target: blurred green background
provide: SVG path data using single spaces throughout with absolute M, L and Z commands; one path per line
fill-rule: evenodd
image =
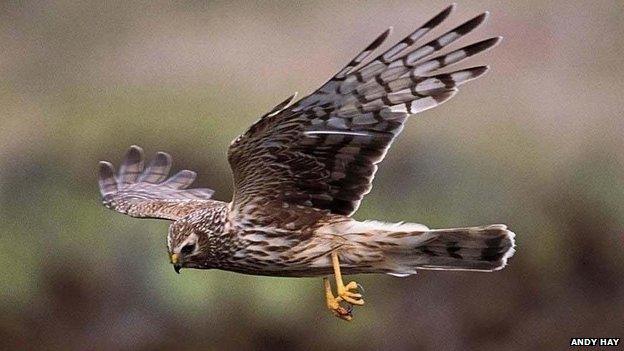
M 168 262 L 164 243 L 168 222 L 132 219 L 101 207 L 95 178 L 98 160 L 118 161 L 131 143 L 143 146 L 149 155 L 160 150 L 172 153 L 176 167 L 197 170 L 199 186 L 216 189 L 216 199 L 228 201 L 233 194 L 226 154 L 228 143 L 263 113 L 295 91 L 305 94 L 314 90 L 388 26 L 396 27 L 392 39 L 398 40 L 446 6 L 447 1 L 405 1 L 205 2 L 62 2 L 8 1 L 0 3 L 0 307 L 0 349 L 109 350 L 204 349 L 267 349 L 518 350 L 567 348 L 571 337 L 624 337 L 624 137 L 623 103 L 624 7 L 622 1 L 462 1 L 444 30 L 485 10 L 493 12 L 488 24 L 460 44 L 500 34 L 506 38 L 499 47 L 460 66 L 492 65 L 489 75 L 465 86 L 454 100 L 412 118 L 380 167 L 374 187 L 354 217 L 358 219 L 405 220 L 440 228 L 506 222 L 517 234 L 517 252 L 506 269 L 497 273 L 427 272 L 403 279 L 386 276 L 356 276 L 365 288 L 367 306 L 356 310 L 354 323 L 338 321 L 325 310 L 320 279 L 290 279 L 247 276 L 225 272 L 185 270 L 177 276 Z

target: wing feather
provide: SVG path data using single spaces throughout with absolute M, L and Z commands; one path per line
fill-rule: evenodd
M 350 216 L 357 208 L 363 196 L 369 192 L 378 163 L 382 160 L 394 139 L 401 131 L 408 116 L 439 105 L 454 96 L 461 85 L 482 75 L 488 70 L 488 66 L 478 66 L 439 74 L 438 69 L 450 66 L 495 46 L 502 38 L 496 37 L 480 41 L 432 58 L 428 58 L 480 26 L 488 16 L 487 11 L 420 46 L 420 39 L 446 19 L 455 7 L 451 5 L 395 45 L 367 63 L 363 62 L 389 37 L 390 29 L 386 30 L 318 90 L 291 105 L 291 97 L 263 117 L 231 144 L 228 156 L 234 175 L 235 187 L 234 208 L 244 213 L 251 208 L 271 206 L 283 208 L 310 209 Z
M 132 145 L 126 154 L 120 168 L 119 174 L 115 175 L 114 166 L 109 162 L 101 161 L 99 167 L 99 185 L 104 205 L 109 208 L 118 212 L 141 218 L 158 218 L 175 220 L 206 205 L 214 192 L 210 189 L 199 188 L 191 189 L 186 189 L 195 179 L 197 173 L 187 170 L 182 170 L 167 180 L 172 163 L 171 155 L 160 151 L 144 170 L 144 152 L 140 147 Z

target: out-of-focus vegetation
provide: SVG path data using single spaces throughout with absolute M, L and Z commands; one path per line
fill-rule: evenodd
M 160 149 L 172 153 L 176 167 L 199 171 L 199 185 L 216 189 L 218 199 L 229 200 L 232 190 L 226 155 L 228 142 L 268 109 L 294 91 L 311 92 L 389 25 L 394 25 L 396 41 L 448 4 L 442 1 L 308 2 L 152 2 L 142 5 L 102 2 L 5 2 L 0 5 L 0 313 L 0 349 L 329 349 L 520 350 L 567 348 L 570 337 L 624 337 L 624 153 L 622 106 L 624 82 L 623 4 L 619 1 L 577 2 L 561 1 L 464 1 L 444 29 L 487 9 L 493 11 L 489 25 L 469 37 L 475 39 L 501 34 L 506 38 L 498 48 L 463 65 L 492 64 L 492 73 L 466 86 L 450 103 L 412 118 L 380 168 L 373 188 L 355 218 L 421 222 L 435 228 L 505 222 L 517 233 L 517 252 L 506 269 L 492 274 L 428 272 L 402 279 L 385 276 L 358 276 L 366 289 L 367 307 L 357 309 L 355 321 L 349 324 L 333 318 L 324 308 L 320 279 L 286 279 L 246 276 L 223 272 L 186 270 L 178 277 L 169 266 L 165 248 L 166 222 L 131 219 L 100 206 L 95 175 L 97 160 L 119 161 L 129 144 L 141 144 L 150 154 Z

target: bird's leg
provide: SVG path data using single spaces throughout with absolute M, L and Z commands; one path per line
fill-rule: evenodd
M 365 305 L 361 294 L 357 293 L 358 288 L 358 284 L 354 281 L 350 282 L 345 286 L 343 282 L 340 268 L 337 251 L 333 251 L 331 255 L 335 278 L 338 297 L 350 304 L 355 305 Z
M 343 283 L 337 252 L 333 251 L 331 254 L 332 263 L 334 270 L 335 279 L 336 283 L 337 295 L 336 297 L 333 296 L 328 278 L 323 278 L 326 297 L 327 307 L 331 310 L 333 314 L 342 319 L 349 321 L 352 319 L 351 309 L 344 308 L 340 304 L 341 301 L 345 301 L 351 305 L 363 305 L 364 303 L 361 294 L 357 293 L 358 285 L 356 282 L 350 282 L 345 286 Z

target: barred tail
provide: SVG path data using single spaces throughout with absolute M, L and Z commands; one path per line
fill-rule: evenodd
M 432 230 L 420 224 L 402 223 L 394 224 L 372 221 L 364 221 L 352 226 L 350 234 L 358 235 L 352 230 L 365 231 L 358 241 L 368 250 L 373 250 L 384 257 L 374 264 L 374 271 L 386 273 L 399 276 L 415 274 L 417 269 L 444 270 L 491 271 L 502 269 L 507 264 L 507 260 L 514 254 L 514 240 L 515 234 L 502 224 L 495 224 L 487 226 Z

